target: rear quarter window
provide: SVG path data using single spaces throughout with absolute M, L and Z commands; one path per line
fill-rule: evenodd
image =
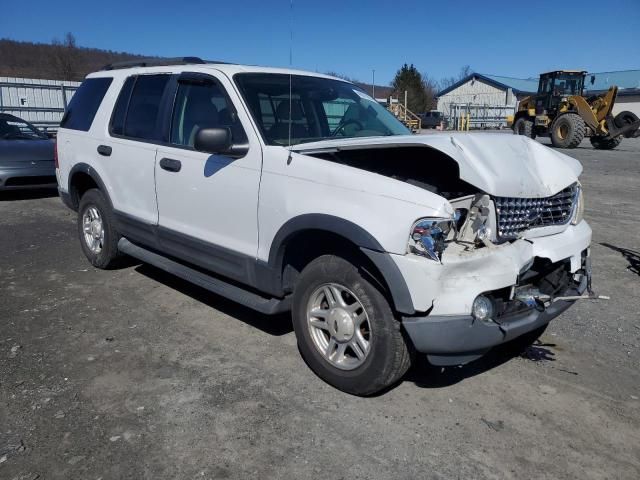
M 74 94 L 61 121 L 60 128 L 84 131 L 89 131 L 97 111 L 113 79 L 108 77 L 86 79 Z

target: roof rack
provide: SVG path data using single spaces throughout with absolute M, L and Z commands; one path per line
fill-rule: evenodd
M 207 62 L 198 57 L 177 57 L 175 58 L 144 58 L 137 60 L 133 60 L 120 62 L 116 62 L 106 65 L 101 69 L 102 71 L 140 67 L 162 66 L 195 64 L 218 63 L 224 63 L 222 62 Z

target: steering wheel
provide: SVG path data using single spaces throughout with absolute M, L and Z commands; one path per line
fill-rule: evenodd
M 331 134 L 331 136 L 337 136 L 340 131 L 343 131 L 346 126 L 351 124 L 355 124 L 359 127 L 359 131 L 364 129 L 364 125 L 359 121 L 355 119 L 347 119 L 349 120 L 342 121 Z

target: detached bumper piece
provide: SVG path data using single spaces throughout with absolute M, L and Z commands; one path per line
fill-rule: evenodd
M 518 284 L 511 288 L 484 293 L 493 300 L 496 310 L 495 318 L 487 321 L 479 320 L 470 315 L 455 315 L 408 317 L 403 318 L 403 325 L 418 352 L 427 354 L 430 362 L 435 365 L 445 366 L 465 364 L 481 357 L 493 347 L 509 341 L 545 325 L 570 307 L 576 300 L 537 301 L 532 293 L 533 301 L 526 301 L 521 292 L 538 292 L 541 297 L 548 298 L 581 296 L 589 288 L 591 275 L 590 260 L 584 251 L 583 256 L 583 268 L 574 274 L 569 273 L 569 268 L 566 261 L 545 265 L 537 261 L 532 268 L 521 275 Z

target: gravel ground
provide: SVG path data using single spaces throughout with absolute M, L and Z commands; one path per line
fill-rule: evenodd
M 97 271 L 84 260 L 77 238 L 74 214 L 47 192 L 2 195 L 0 202 L 0 479 L 314 478 L 386 479 L 393 478 L 640 478 L 640 207 L 640 140 L 625 140 L 619 149 L 609 152 L 594 151 L 587 142 L 569 154 L 584 162 L 583 182 L 587 200 L 586 217 L 594 229 L 593 260 L 595 290 L 612 297 L 611 301 L 581 302 L 553 322 L 539 343 L 515 359 L 501 349 L 466 367 L 440 370 L 421 362 L 393 390 L 366 400 L 344 394 L 319 381 L 299 357 L 289 317 L 264 317 L 147 266 L 133 264 L 117 271 Z

